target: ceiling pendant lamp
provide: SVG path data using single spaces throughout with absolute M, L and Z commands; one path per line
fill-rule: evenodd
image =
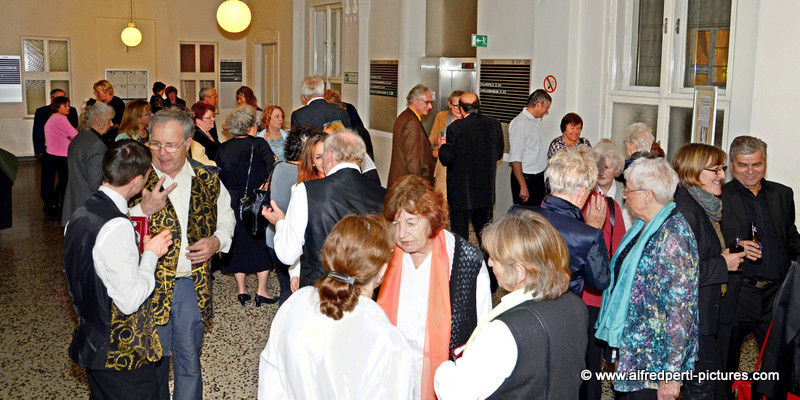
M 140 44 L 142 39 L 142 35 L 140 31 L 136 26 L 133 20 L 134 16 L 133 0 L 130 0 L 130 8 L 129 21 L 126 28 L 121 32 L 121 39 L 124 44 L 129 47 L 134 47 Z
M 235 33 L 241 32 L 247 28 L 251 21 L 251 14 L 250 10 L 246 4 L 239 0 L 226 0 L 219 6 L 216 14 L 217 22 L 221 28 L 228 32 Z

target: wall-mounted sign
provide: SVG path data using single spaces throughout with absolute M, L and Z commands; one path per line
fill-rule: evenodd
M 114 94 L 124 100 L 141 99 L 147 99 L 150 93 L 149 74 L 149 70 L 133 70 L 111 69 L 105 69 L 105 79 L 109 81 L 114 87 Z
M 717 97 L 717 86 L 695 86 L 694 91 L 694 101 L 692 125 L 692 142 L 713 145 L 715 132 Z
M 242 60 L 220 60 L 220 82 L 242 82 Z
M 557 81 L 555 77 L 552 75 L 548 75 L 545 79 L 543 83 L 543 88 L 549 93 L 553 93 L 556 89 L 557 85 Z
M 344 76 L 343 83 L 348 84 L 357 84 L 358 82 L 358 73 L 356 72 L 344 72 Z
M 472 34 L 471 37 L 471 46 L 474 47 L 487 47 L 488 45 L 488 35 L 484 35 Z
M 21 67 L 20 56 L 0 56 L 0 103 L 21 103 L 23 100 L 22 95 L 21 72 Z

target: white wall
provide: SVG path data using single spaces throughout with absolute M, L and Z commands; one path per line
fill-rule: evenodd
M 800 110 L 800 99 L 797 94 L 800 89 L 800 77 L 797 73 L 797 64 L 800 60 L 800 55 L 797 51 L 797 39 L 800 35 L 800 26 L 796 21 L 796 16 L 800 14 L 800 2 L 789 2 L 761 1 L 758 19 L 758 30 L 755 54 L 750 55 L 755 62 L 754 77 L 752 84 L 752 110 L 750 114 L 751 126 L 742 133 L 759 137 L 768 144 L 768 165 L 767 178 L 792 187 L 795 195 L 795 204 L 800 204 L 800 179 L 797 172 L 798 166 L 797 159 L 800 148 L 797 138 L 797 125 L 794 113 Z

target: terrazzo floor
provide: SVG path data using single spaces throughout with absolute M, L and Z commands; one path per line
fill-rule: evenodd
M 39 193 L 38 162 L 20 162 L 18 177 L 13 188 L 13 228 L 0 231 L 0 313 L 5 320 L 0 325 L 0 399 L 86 399 L 89 394 L 85 373 L 68 358 L 67 352 L 77 320 L 66 288 L 61 259 L 63 244 L 62 230 L 58 222 L 51 221 L 43 215 Z M 268 339 L 270 323 L 278 304 L 242 308 L 236 299 L 236 287 L 233 277 L 216 272 L 213 284 L 215 315 L 212 329 L 206 333 L 202 356 L 205 399 L 255 399 L 257 394 L 258 358 Z M 752 340 L 748 345 L 742 367 L 751 368 L 755 361 L 755 347 Z M 270 275 L 269 292 L 277 295 L 279 289 L 276 276 Z M 255 290 L 255 276 L 250 276 L 247 283 L 252 294 Z M 603 399 L 614 398 L 610 388 L 606 388 Z M 499 289 L 494 298 L 496 304 L 504 293 Z M 473 234 L 470 241 L 477 242 Z

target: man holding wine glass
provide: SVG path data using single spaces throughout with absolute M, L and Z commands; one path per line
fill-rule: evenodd
M 732 244 L 737 237 L 746 254 L 745 260 L 741 265 L 741 273 L 731 273 L 720 306 L 720 336 L 730 340 L 727 346 L 721 346 L 723 361 L 728 371 L 738 370 L 742 342 L 748 334 L 754 333 L 758 346 L 762 346 L 771 322 L 774 299 L 791 264 L 800 254 L 800 236 L 795 225 L 795 207 L 792 189 L 784 185 L 764 179 L 766 168 L 767 144 L 760 139 L 749 136 L 739 136 L 731 142 L 729 154 L 731 171 L 734 179 L 723 186 L 721 197 L 723 205 L 722 210 L 721 230 L 727 244 Z

